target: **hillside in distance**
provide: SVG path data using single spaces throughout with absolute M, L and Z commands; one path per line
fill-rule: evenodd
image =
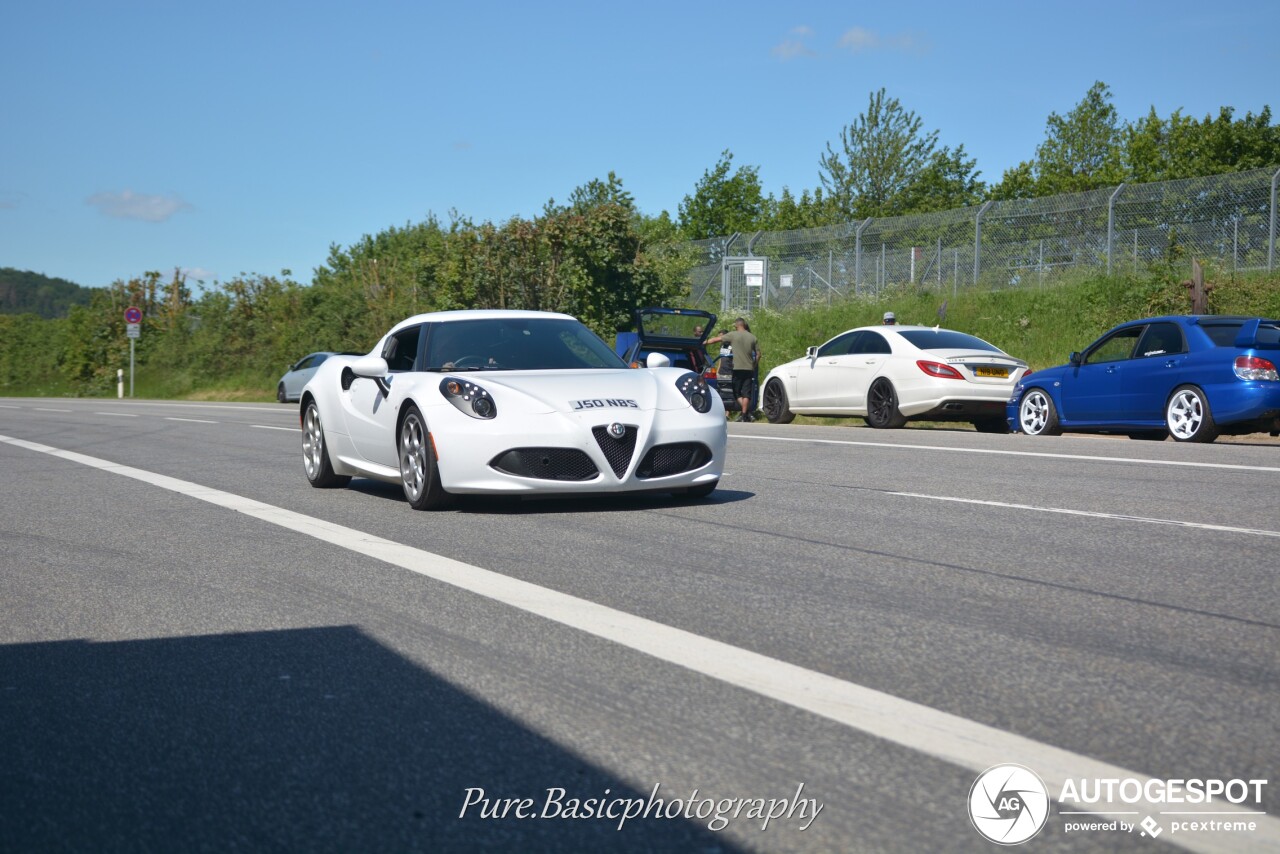
M 73 305 L 88 305 L 94 290 L 63 279 L 50 277 L 38 273 L 0 266 L 0 314 L 33 314 L 46 319 L 65 317 Z

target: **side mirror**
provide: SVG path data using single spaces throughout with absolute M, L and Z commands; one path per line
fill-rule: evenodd
M 1080 366 L 1082 363 L 1082 357 L 1081 353 L 1072 351 L 1069 355 L 1069 363 L 1073 366 Z
M 809 346 L 806 350 L 806 358 L 812 359 L 816 358 L 818 349 L 817 346 Z
M 351 372 L 359 377 L 374 379 L 383 379 L 389 374 L 387 361 L 379 356 L 364 356 L 353 361 L 350 365 Z

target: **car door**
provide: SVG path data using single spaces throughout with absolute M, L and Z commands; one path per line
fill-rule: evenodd
M 396 422 L 400 394 L 395 379 L 414 371 L 420 364 L 424 325 L 416 325 L 399 331 L 387 339 L 381 354 L 388 364 L 389 374 L 383 381 L 355 376 L 344 396 L 344 409 L 352 443 L 361 457 L 375 464 L 398 468 L 397 438 L 395 434 Z
M 801 365 L 797 375 L 795 406 L 807 408 L 834 409 L 840 407 L 843 397 L 841 391 L 846 382 L 849 365 L 849 352 L 863 333 L 858 331 L 850 331 L 830 340 L 819 347 L 815 356 Z
M 845 371 L 845 377 L 842 392 L 848 406 L 861 412 L 866 410 L 868 393 L 871 383 L 881 372 L 887 359 L 891 356 L 892 351 L 890 343 L 882 334 L 869 330 L 860 334 L 852 347 Z
M 1118 416 L 1126 420 L 1161 421 L 1164 417 L 1164 408 L 1170 392 L 1183 382 L 1187 352 L 1183 331 L 1177 323 L 1170 321 L 1160 321 L 1149 325 L 1138 343 L 1133 358 L 1122 366 L 1122 384 L 1124 399 Z
M 1114 330 L 1091 346 L 1084 354 L 1079 365 L 1064 374 L 1060 391 L 1064 418 L 1070 421 L 1103 423 L 1115 420 L 1124 409 L 1123 374 L 1135 350 L 1137 342 L 1145 328 L 1142 324 Z

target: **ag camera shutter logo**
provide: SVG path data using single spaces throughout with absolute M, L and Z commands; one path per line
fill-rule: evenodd
M 1036 773 L 1021 765 L 1005 764 L 986 769 L 975 781 L 971 789 L 968 802 L 969 815 L 974 828 L 989 841 L 1002 845 L 1018 845 L 1030 840 L 1044 827 L 1048 817 L 1050 800 L 1046 786 Z

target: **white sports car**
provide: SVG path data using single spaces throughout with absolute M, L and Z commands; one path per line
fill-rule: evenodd
M 970 421 L 980 432 L 1008 432 L 1005 407 L 1014 387 L 1026 371 L 1028 363 L 1010 356 L 986 341 L 964 333 L 934 327 L 889 325 L 851 329 L 817 347 L 809 347 L 805 356 L 774 368 L 766 377 L 762 394 L 762 408 L 771 423 L 788 423 L 797 414 L 831 416 L 862 416 L 872 428 L 901 428 L 907 420 Z
M 450 311 L 413 316 L 392 328 L 368 356 L 330 356 L 303 390 L 300 403 L 304 470 L 313 487 L 345 486 L 356 475 L 400 484 L 414 509 L 443 507 L 452 494 L 506 494 L 668 492 L 699 497 L 711 494 L 722 475 L 726 441 L 725 415 L 718 395 L 696 372 L 668 367 L 631 369 L 585 325 L 569 315 L 527 311 Z

